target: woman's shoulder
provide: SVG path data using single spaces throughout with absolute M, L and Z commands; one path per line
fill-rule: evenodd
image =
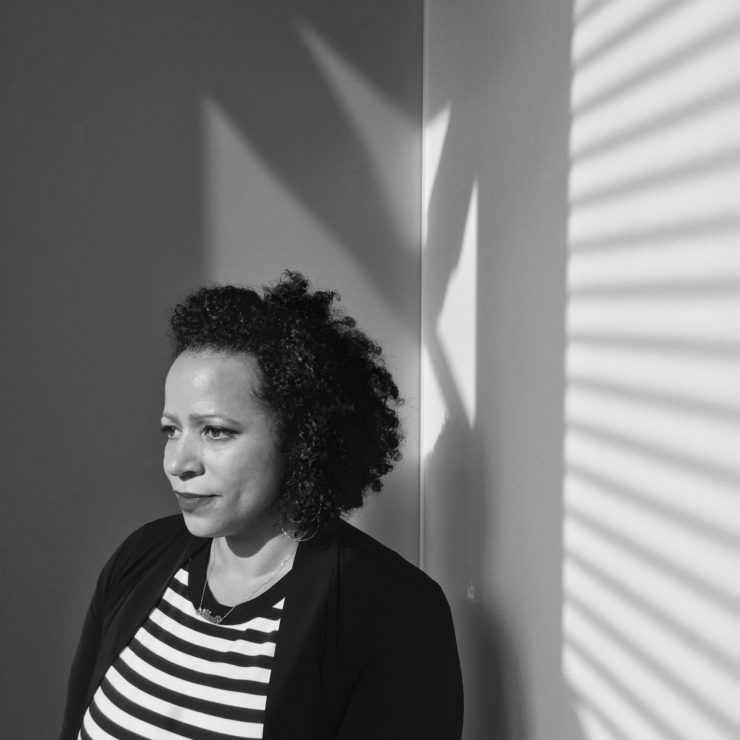
M 156 519 L 143 524 L 136 528 L 130 535 L 145 538 L 149 537 L 160 538 L 163 536 L 168 536 L 182 534 L 187 532 L 182 515 L 180 514 L 175 514 Z
M 124 540 L 121 545 L 121 549 L 129 549 L 156 544 L 163 544 L 175 539 L 184 539 L 191 537 L 184 524 L 182 516 L 178 514 L 160 518 L 141 525 L 131 532 Z
M 145 567 L 154 562 L 160 561 L 170 551 L 175 558 L 177 554 L 196 547 L 197 541 L 188 531 L 185 526 L 181 515 L 173 515 L 148 522 L 138 527 L 125 538 L 112 555 L 103 571 L 109 570 L 118 571 L 136 566 Z
M 331 602 L 335 605 L 337 636 L 351 669 L 351 680 L 355 680 L 368 666 L 375 665 L 380 672 L 378 677 L 382 684 L 390 680 L 387 670 L 395 671 L 399 677 L 412 675 L 418 678 L 418 671 L 413 665 L 424 665 L 430 654 L 438 655 L 437 665 L 429 669 L 429 676 L 438 675 L 441 666 L 446 666 L 453 676 L 459 674 L 453 624 L 449 604 L 441 588 L 432 577 L 371 536 L 346 523 L 342 523 L 334 532 L 334 542 L 337 549 L 338 565 Z M 334 612 L 327 610 L 333 618 Z
M 380 593 L 403 600 L 446 601 L 441 589 L 434 579 L 402 556 L 373 537 L 345 521 L 341 521 L 335 529 L 334 539 L 341 554 L 340 562 L 345 579 L 354 584 L 370 598 Z

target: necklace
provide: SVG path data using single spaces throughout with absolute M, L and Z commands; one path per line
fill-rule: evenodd
M 203 607 L 204 596 L 209 576 L 215 561 L 215 556 L 208 568 L 206 575 L 199 605 L 196 611 L 196 613 L 207 621 L 213 623 L 218 624 L 228 617 L 239 604 L 233 606 L 222 616 L 214 614 L 208 609 Z M 268 584 L 275 579 L 289 560 L 294 556 L 296 551 L 294 550 L 283 559 L 276 569 L 271 572 L 254 590 L 249 593 L 242 603 L 250 600 Z

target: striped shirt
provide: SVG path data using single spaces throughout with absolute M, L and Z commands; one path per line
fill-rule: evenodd
M 285 578 L 253 600 L 239 606 L 220 624 L 210 623 L 197 614 L 188 589 L 189 571 L 181 567 L 168 586 L 160 601 L 106 673 L 87 710 L 78 736 L 79 740 L 177 739 L 222 740 L 229 738 L 262 738 L 267 693 L 285 596 Z M 208 599 L 203 605 L 222 615 L 229 607 L 219 607 L 207 588 Z

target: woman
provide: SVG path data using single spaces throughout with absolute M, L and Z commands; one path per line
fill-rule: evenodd
M 280 740 L 451 739 L 461 737 L 462 697 L 459 665 L 449 608 L 438 586 L 414 566 L 341 519 L 345 513 L 362 505 L 364 493 L 381 489 L 381 479 L 400 457 L 399 392 L 382 361 L 381 350 L 333 306 L 334 292 L 311 292 L 299 273 L 286 272 L 280 283 L 259 293 L 231 286 L 201 289 L 176 307 L 170 320 L 176 355 L 166 380 L 162 429 L 165 435 L 164 468 L 182 514 L 150 523 L 132 534 L 105 565 L 93 596 L 71 672 L 62 738 L 262 738 Z

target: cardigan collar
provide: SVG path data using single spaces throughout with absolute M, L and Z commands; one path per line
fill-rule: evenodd
M 182 531 L 177 533 L 175 541 L 170 547 L 164 549 L 160 558 L 147 567 L 110 621 L 98 656 L 88 691 L 86 706 L 90 703 L 106 672 L 121 652 L 130 642 L 137 630 L 146 619 L 153 608 L 159 601 L 177 571 L 197 552 L 208 544 L 211 540 L 193 537 L 183 526 Z

